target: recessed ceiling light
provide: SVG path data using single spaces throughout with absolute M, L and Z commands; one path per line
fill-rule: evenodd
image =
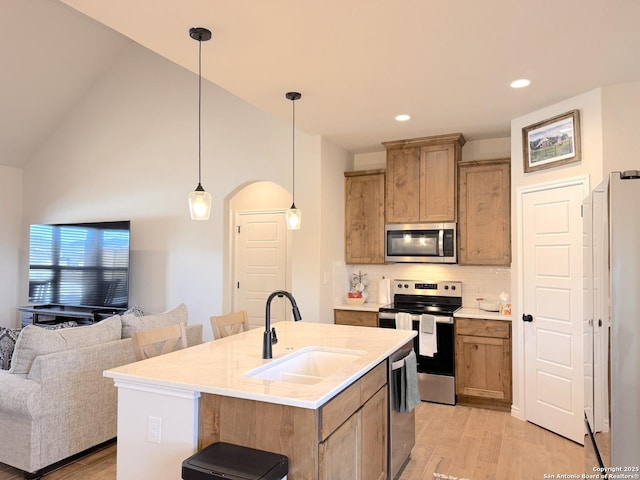
M 512 82 L 511 82 L 510 86 L 513 88 L 523 88 L 529 86 L 531 82 L 527 79 L 519 79 Z
M 404 122 L 410 120 L 410 115 L 406 114 L 400 114 L 395 117 L 395 120 L 400 122 Z

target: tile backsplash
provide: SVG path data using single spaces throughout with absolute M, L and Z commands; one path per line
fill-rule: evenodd
M 355 265 L 347 265 L 336 261 L 334 265 L 334 304 L 341 304 L 351 286 L 351 280 L 353 273 L 366 273 L 366 280 L 368 296 L 367 303 L 377 303 L 378 295 L 378 283 L 381 278 L 396 279 L 411 279 L 437 282 L 442 281 L 460 281 L 463 285 L 463 307 L 478 307 L 477 298 L 483 298 L 489 301 L 499 301 L 499 296 L 502 291 L 510 294 L 511 278 L 511 269 L 507 267 L 494 267 L 424 264 Z

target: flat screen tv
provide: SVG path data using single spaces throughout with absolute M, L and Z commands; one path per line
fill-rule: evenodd
M 40 304 L 100 308 L 127 308 L 129 292 L 130 238 L 130 221 L 125 221 L 107 222 L 63 224 L 39 224 L 30 226 L 29 270 L 29 303 Z

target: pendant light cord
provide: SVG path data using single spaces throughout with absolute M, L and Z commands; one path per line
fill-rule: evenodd
M 295 98 L 292 102 L 292 123 L 293 121 L 292 130 L 292 146 L 293 150 L 292 157 L 292 204 L 295 205 Z
M 202 65 L 202 56 L 201 52 L 202 46 L 202 40 L 198 40 L 199 48 L 199 68 L 198 99 L 198 165 L 198 185 L 201 185 L 201 109 L 202 111 L 201 102 L 202 80 L 201 63 Z

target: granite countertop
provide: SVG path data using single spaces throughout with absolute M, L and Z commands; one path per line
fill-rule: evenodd
M 311 409 L 317 409 L 369 371 L 415 336 L 416 332 L 410 331 L 315 323 L 286 321 L 273 324 L 276 328 L 279 341 L 273 348 L 273 360 L 262 360 L 263 329 L 256 329 L 189 348 L 105 371 L 104 375 L 124 384 L 134 383 L 140 386 L 159 387 L 181 391 L 201 392 Z M 317 383 L 312 385 L 245 377 L 244 373 L 309 346 L 315 346 L 364 351 L 362 355 L 351 361 Z
M 486 311 L 476 308 L 467 307 L 463 307 L 454 313 L 454 317 L 459 317 L 481 319 L 493 320 L 512 321 L 512 315 L 504 315 L 497 312 L 492 312 Z

